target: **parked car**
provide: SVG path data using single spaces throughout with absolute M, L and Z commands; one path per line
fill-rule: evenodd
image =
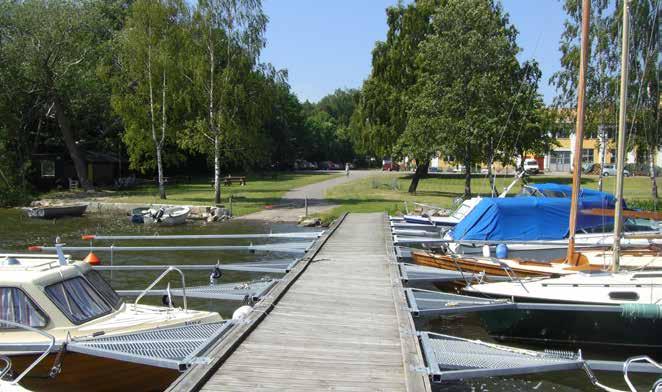
M 617 171 L 616 165 L 614 164 L 605 164 L 603 168 L 602 169 L 602 176 L 604 177 L 612 175 L 616 175 Z M 629 177 L 631 175 L 629 171 L 626 169 L 624 169 L 623 173 L 625 177 Z
M 535 159 L 529 158 L 530 159 L 525 159 L 523 166 L 524 171 L 528 173 L 529 174 L 538 174 L 540 170 L 538 163 Z
M 391 160 L 383 160 L 383 164 L 382 169 L 384 171 L 399 171 L 400 169 L 399 165 Z

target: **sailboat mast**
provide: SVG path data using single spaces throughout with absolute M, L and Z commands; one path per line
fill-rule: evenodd
M 621 68 L 620 87 L 620 99 L 618 133 L 617 167 L 616 180 L 616 196 L 613 249 L 613 255 L 611 271 L 618 271 L 620 262 L 620 242 L 622 233 L 623 221 L 623 190 L 625 151 L 627 96 L 629 64 L 629 0 L 623 0 L 622 38 Z
M 570 215 L 569 226 L 569 236 L 567 258 L 566 262 L 573 263 L 574 257 L 576 222 L 577 217 L 579 196 L 581 182 L 581 164 L 583 141 L 585 110 L 586 75 L 589 52 L 590 0 L 582 0 L 582 24 L 581 43 L 580 62 L 576 124 L 573 166 L 573 180 Z

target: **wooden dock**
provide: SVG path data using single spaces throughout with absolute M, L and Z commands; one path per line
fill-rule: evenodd
M 384 213 L 351 214 L 342 218 L 303 263 L 275 288 L 273 297 L 255 307 L 254 316 L 229 340 L 212 352 L 213 364 L 193 368 L 174 383 L 169 390 L 238 391 L 272 390 L 303 391 L 331 390 L 338 391 L 429 391 L 430 386 L 427 374 L 416 371 L 424 366 L 411 318 L 408 312 L 396 265 L 388 226 Z

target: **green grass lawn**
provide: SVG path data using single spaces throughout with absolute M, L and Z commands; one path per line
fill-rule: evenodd
M 222 202 L 229 208 L 229 197 L 232 197 L 233 214 L 237 216 L 244 215 L 261 210 L 264 206 L 277 203 L 282 196 L 290 190 L 318 182 L 328 180 L 341 175 L 333 173 L 276 173 L 272 176 L 272 174 L 247 176 L 246 185 L 242 186 L 235 184 L 231 186 L 222 186 Z M 158 196 L 158 190 L 155 185 L 141 186 L 127 191 L 104 192 L 102 198 L 95 195 L 94 199 L 98 201 L 117 203 L 152 204 L 213 205 L 214 191 L 210 183 L 202 180 L 194 181 L 190 183 L 182 183 L 166 186 L 167 200 L 161 200 Z M 52 198 L 67 197 L 61 193 L 42 194 L 42 198 Z
M 344 212 L 381 212 L 385 211 L 391 214 L 405 211 L 404 204 L 408 202 L 411 209 L 411 202 L 425 203 L 444 207 L 452 207 L 454 199 L 461 197 L 464 192 L 464 179 L 435 176 L 421 180 L 415 195 L 411 195 L 407 192 L 411 179 L 411 175 L 403 174 L 388 176 L 375 176 L 337 186 L 326 192 L 326 197 L 340 206 L 330 212 L 329 216 L 337 216 Z M 649 209 L 656 207 L 652 202 L 650 179 L 646 177 L 627 177 L 624 185 L 625 197 L 632 206 L 637 205 Z M 572 180 L 571 175 L 553 176 L 530 176 L 529 182 L 539 183 L 548 182 L 571 184 Z M 489 196 L 489 184 L 484 175 L 477 178 L 472 179 L 472 192 L 476 195 Z M 582 181 L 583 187 L 598 189 L 598 176 L 583 176 Z M 498 190 L 502 190 L 512 182 L 512 177 L 497 178 L 496 186 Z M 615 177 L 609 177 L 605 179 L 604 190 L 613 193 L 615 188 Z M 519 193 L 521 189 L 521 181 L 509 192 L 510 196 Z

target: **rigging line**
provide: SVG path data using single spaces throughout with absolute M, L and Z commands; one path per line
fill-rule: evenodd
M 493 151 L 498 151 L 500 145 L 517 103 L 515 100 L 512 105 L 506 121 L 500 133 L 496 146 L 493 146 Z M 532 58 L 536 54 L 543 34 L 541 29 L 538 35 L 534 49 L 532 53 Z M 520 83 L 517 94 L 515 96 L 516 98 L 520 96 L 523 87 L 526 80 L 527 79 L 523 79 Z M 493 174 L 493 181 L 496 188 L 496 170 L 494 170 L 492 174 Z M 486 175 L 483 181 L 483 187 L 484 187 L 488 179 L 489 174 Z M 517 138 L 519 138 L 519 134 L 522 130 L 518 128 L 517 134 Z M 492 166 L 494 166 L 494 162 L 492 162 Z M 506 171 L 507 174 L 507 168 Z

